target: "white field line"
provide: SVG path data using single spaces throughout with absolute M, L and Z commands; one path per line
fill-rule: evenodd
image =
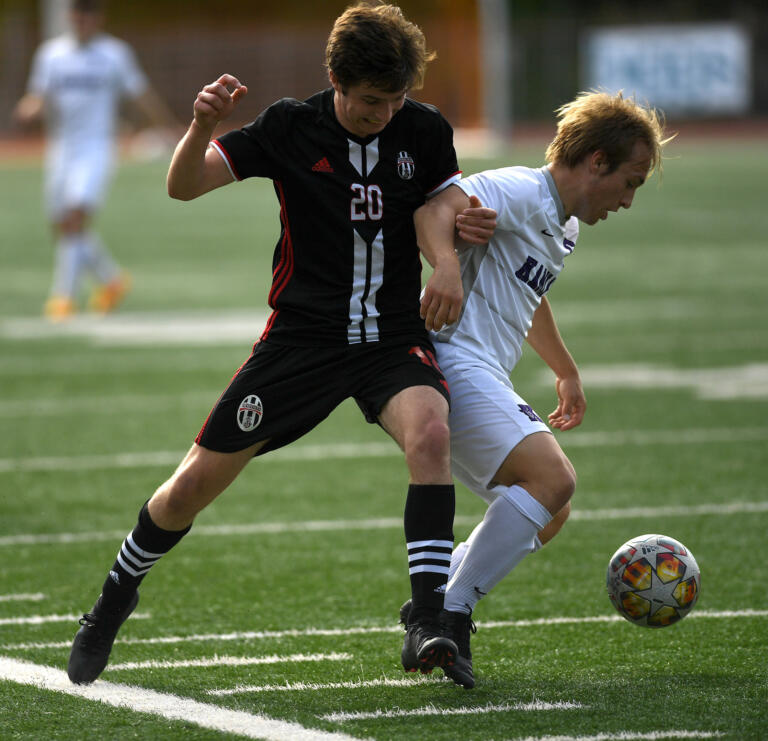
M 725 368 L 683 369 L 636 364 L 588 366 L 580 369 L 584 385 L 594 388 L 691 389 L 701 399 L 709 400 L 739 398 L 765 398 L 768 394 L 768 364 L 752 364 Z M 0 418 L 39 416 L 46 419 L 52 416 L 70 415 L 74 413 L 93 414 L 114 413 L 120 411 L 163 411 L 188 406 L 211 408 L 220 394 L 220 389 L 188 391 L 177 395 L 167 393 L 149 394 L 117 394 L 108 396 L 59 398 L 0 399 Z M 551 373 L 545 372 L 538 377 L 539 383 L 550 387 Z
M 19 601 L 41 601 L 45 599 L 46 595 L 42 593 L 18 593 L 16 594 L 12 594 L 0 595 L 0 602 Z
M 256 334 L 250 339 L 232 346 L 231 363 L 219 353 L 197 353 L 192 345 L 174 351 L 174 355 L 156 352 L 149 343 L 147 349 L 126 353 L 118 344 L 112 353 L 112 348 L 100 347 L 99 362 L 94 364 L 92 354 L 74 353 L 63 347 L 55 356 L 55 370 L 57 377 L 64 375 L 80 376 L 133 373 L 150 370 L 180 374 L 211 370 L 217 371 L 229 378 L 234 370 L 247 357 Z M 741 330 L 730 328 L 720 331 L 692 331 L 686 333 L 686 343 L 693 348 L 715 350 L 756 349 L 768 347 L 768 331 L 765 327 Z M 666 349 L 679 346 L 679 332 L 661 330 L 651 333 L 631 333 L 632 348 L 646 350 L 646 356 L 664 356 Z M 0 356 L 0 376 L 42 376 L 50 373 L 50 368 L 29 354 L 17 355 Z M 591 343 L 605 347 L 606 335 L 602 333 L 594 336 L 580 338 L 580 346 Z M 551 373 L 541 382 L 552 387 Z M 616 341 L 624 341 L 623 335 Z
M 76 471 L 121 468 L 143 468 L 149 466 L 176 466 L 185 457 L 186 451 L 153 451 L 145 452 L 79 456 L 37 457 L 0 459 L 0 473 L 15 472 L 58 471 Z M 393 441 L 385 440 L 380 442 L 358 443 L 337 443 L 299 446 L 277 450 L 259 459 L 259 465 L 263 462 L 286 462 L 357 458 L 362 457 L 389 457 L 402 455 L 399 449 Z
M 722 737 L 725 733 L 717 731 L 710 732 L 704 731 L 674 730 L 664 730 L 662 731 L 642 732 L 624 731 L 616 733 L 601 733 L 593 735 L 567 736 L 563 735 L 551 736 L 543 736 L 508 739 L 507 741 L 658 741 L 662 739 L 705 739 Z
M 76 685 L 71 683 L 64 671 L 0 656 L 0 679 L 60 693 L 111 706 L 192 724 L 208 729 L 263 741 L 355 741 L 355 738 L 346 734 L 307 728 L 293 722 L 283 721 L 200 702 L 187 698 L 123 684 L 117 684 L 99 680 L 91 685 Z
M 397 708 L 390 710 L 377 710 L 369 712 L 340 712 L 318 715 L 320 719 L 332 722 L 339 722 L 385 718 L 445 715 L 476 715 L 489 713 L 521 711 L 525 712 L 580 709 L 588 707 L 580 703 L 565 701 L 552 702 L 534 701 L 526 703 L 505 703 L 497 705 L 488 704 L 483 706 L 474 707 L 447 708 L 428 705 L 421 708 L 406 710 Z
M 11 625 L 39 625 L 58 622 L 76 622 L 82 617 L 82 613 L 75 615 L 39 615 L 0 619 L 0 626 Z M 150 617 L 150 613 L 134 613 L 131 619 L 146 619 Z
M 166 669 L 199 667 L 264 665 L 273 664 L 330 661 L 344 661 L 353 659 L 352 654 L 332 652 L 328 654 L 308 654 L 274 655 L 258 657 L 216 656 L 211 658 L 169 661 L 161 661 L 151 660 L 139 662 L 127 662 L 108 666 L 105 671 L 114 671 L 133 670 L 150 668 L 155 669 Z
M 357 689 L 373 687 L 406 687 L 418 684 L 434 683 L 434 679 L 416 677 L 401 679 L 390 679 L 384 678 L 364 681 L 324 683 L 288 683 L 280 685 L 242 685 L 227 689 L 215 689 L 205 691 L 209 696 L 226 696 L 238 694 L 280 691 L 321 691 L 333 689 Z
M 65 323 L 53 324 L 39 317 L 8 318 L 0 320 L 0 339 L 17 340 L 41 340 L 53 338 L 74 337 L 86 339 L 95 345 L 128 347 L 161 345 L 167 347 L 182 345 L 201 346 L 252 344 L 262 331 L 267 321 L 267 315 L 262 311 L 245 310 L 225 312 L 145 313 L 125 313 L 102 317 L 86 315 L 77 316 Z
M 768 440 L 768 427 L 752 428 L 728 428 L 668 430 L 641 430 L 590 432 L 575 431 L 557 435 L 558 440 L 563 448 L 653 445 L 703 444 L 749 442 Z M 148 451 L 144 452 L 70 456 L 0 458 L 0 473 L 28 473 L 42 471 L 84 471 L 93 470 L 176 466 L 185 457 L 186 451 Z M 299 445 L 278 450 L 259 458 L 256 465 L 273 462 L 295 462 L 372 457 L 396 457 L 402 454 L 398 447 L 390 440 L 378 442 L 356 443 L 336 443 L 312 445 Z
M 167 393 L 159 394 L 132 394 L 104 396 L 100 397 L 42 398 L 19 400 L 0 400 L 0 418 L 35 416 L 47 419 L 53 416 L 68 416 L 75 413 L 112 414 L 116 412 L 127 411 L 134 413 L 140 411 L 166 411 L 170 409 L 176 410 L 188 406 L 211 408 L 216 402 L 222 389 L 207 391 L 193 391 L 175 395 Z
M 147 638 L 117 638 L 115 643 L 125 645 L 164 645 L 197 642 L 201 643 L 242 642 L 260 640 L 275 640 L 300 637 L 341 637 L 353 635 L 368 635 L 394 633 L 402 633 L 402 627 L 398 625 L 385 625 L 322 629 L 318 628 L 292 629 L 279 631 L 240 631 L 225 633 L 209 633 Z M 482 629 L 544 627 L 557 625 L 605 623 L 624 624 L 624 619 L 616 613 L 596 616 L 557 616 L 545 618 L 477 622 L 477 626 Z M 685 620 L 702 619 L 713 619 L 768 618 L 768 610 L 747 609 L 739 611 L 695 611 L 687 616 Z M 0 644 L 0 650 L 32 650 L 71 647 L 71 640 L 50 642 L 24 642 Z M 144 617 L 150 615 L 133 615 Z
M 233 536 L 239 535 L 248 536 L 258 534 L 287 534 L 307 532 L 395 529 L 402 527 L 402 518 L 393 517 L 355 520 L 330 520 L 287 522 L 231 524 L 226 525 L 194 526 L 188 537 Z M 622 519 L 688 516 L 754 514 L 768 512 L 768 501 L 752 502 L 731 502 L 724 504 L 704 504 L 691 506 L 573 510 L 570 515 L 570 520 L 586 520 L 593 521 Z M 25 534 L 0 536 L 0 546 L 92 543 L 99 541 L 124 539 L 126 530 L 102 531 L 73 533 Z M 454 525 L 475 526 L 481 516 L 455 516 Z
M 191 346 L 251 343 L 259 336 L 269 316 L 262 309 L 245 308 L 218 311 L 160 312 L 128 312 L 102 317 L 87 315 L 77 316 L 65 323 L 53 324 L 40 317 L 7 317 L 0 320 L 0 340 L 36 340 L 67 337 L 77 337 L 89 340 L 95 345 L 128 347 L 140 345 L 151 346 L 160 344 L 164 346 L 185 345 Z M 645 321 L 654 318 L 665 320 L 678 318 L 726 316 L 734 320 L 754 317 L 757 310 L 748 306 L 714 306 L 709 302 L 693 299 L 680 298 L 668 300 L 647 300 L 641 299 L 563 302 L 557 303 L 558 323 L 564 326 L 608 326 L 636 322 L 639 316 Z
M 768 396 L 768 363 L 751 363 L 737 366 L 708 368 L 674 368 L 644 364 L 598 365 L 581 367 L 580 374 L 585 388 L 596 388 L 649 389 L 661 391 L 667 389 L 689 389 L 701 400 L 764 399 Z M 551 373 L 545 378 L 551 384 Z M 545 376 L 541 375 L 539 380 L 544 381 Z

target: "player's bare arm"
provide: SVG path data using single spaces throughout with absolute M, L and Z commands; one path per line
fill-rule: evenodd
M 575 362 L 566 347 L 559 332 L 548 300 L 545 296 L 533 316 L 532 324 L 527 337 L 528 342 L 555 374 L 558 406 L 548 417 L 551 426 L 562 431 L 574 428 L 582 422 L 586 408 L 586 401 L 582 386 L 579 372 Z
M 36 93 L 27 93 L 17 103 L 12 113 L 12 117 L 14 121 L 23 126 L 28 126 L 40 122 L 43 117 L 45 104 L 43 96 Z
M 492 236 L 497 226 L 496 220 L 497 214 L 494 209 L 482 206 L 481 202 L 477 196 L 472 195 L 469 199 L 469 206 L 456 215 L 456 230 L 460 239 L 470 244 L 486 244 Z
M 433 273 L 427 282 L 421 299 L 421 314 L 427 329 L 436 331 L 458 319 L 463 296 L 459 264 L 454 245 L 456 215 L 469 206 L 469 198 L 460 188 L 450 186 L 419 208 L 414 215 L 418 246 L 425 258 L 433 268 Z
M 208 146 L 217 124 L 229 117 L 238 103 L 247 92 L 247 88 L 231 75 L 224 74 L 214 82 L 204 87 L 198 94 L 193 107 L 194 118 L 186 133 L 177 146 L 172 159 L 167 178 L 168 193 L 173 199 L 190 200 L 212 190 L 232 182 L 232 176 L 226 164 L 219 154 Z

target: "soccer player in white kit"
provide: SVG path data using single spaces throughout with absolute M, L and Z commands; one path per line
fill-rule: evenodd
M 636 190 L 660 165 L 662 147 L 666 142 L 658 113 L 618 94 L 584 93 L 558 110 L 558 132 L 546 151 L 547 167 L 509 167 L 474 174 L 451 186 L 415 212 L 419 246 L 440 244 L 454 239 L 454 226 L 464 208 L 479 202 L 497 212 L 497 228 L 486 246 L 458 244 L 457 256 L 465 293 L 458 321 L 433 334 L 438 361 L 451 390 L 451 453 L 453 475 L 488 503 L 487 513 L 465 542 L 454 548 L 445 599 L 444 630 L 458 645 L 460 658 L 444 672 L 459 685 L 469 688 L 475 685 L 469 646 L 474 605 L 524 558 L 554 536 L 566 520 L 577 474 L 547 425 L 515 390 L 509 376 L 521 356 L 524 338 L 554 372 L 558 406 L 548 417 L 550 426 L 564 432 L 580 424 L 587 408 L 578 368 L 562 340 L 546 295 L 574 250 L 581 221 L 591 226 L 621 208 L 630 208 Z
M 77 297 L 83 275 L 91 274 L 97 284 L 90 301 L 90 309 L 103 313 L 115 308 L 129 287 L 129 277 L 116 263 L 91 227 L 92 215 L 102 202 L 113 170 L 116 132 L 120 103 L 125 100 L 133 102 L 150 121 L 168 125 L 173 119 L 152 91 L 128 44 L 102 32 L 103 18 L 102 3 L 97 0 L 72 0 L 70 16 L 72 32 L 44 42 L 36 52 L 28 85 L 28 91 L 15 108 L 15 118 L 24 125 L 45 117 L 48 137 L 46 159 L 45 197 L 47 210 L 56 237 L 56 256 L 52 283 L 44 311 L 48 318 L 56 321 L 68 318 L 76 311 Z

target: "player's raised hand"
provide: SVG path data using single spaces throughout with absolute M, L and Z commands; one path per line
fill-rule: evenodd
M 556 378 L 556 390 L 558 398 L 558 407 L 548 417 L 551 426 L 562 431 L 569 430 L 581 424 L 586 410 L 586 400 L 579 376 L 568 378 Z
M 197 95 L 193 108 L 195 122 L 204 129 L 213 129 L 217 123 L 227 118 L 241 99 L 247 94 L 247 87 L 241 84 L 237 78 L 228 74 L 223 74 L 214 82 L 205 86 Z
M 483 207 L 481 202 L 477 196 L 471 195 L 469 199 L 471 205 L 456 216 L 456 227 L 459 237 L 466 242 L 473 244 L 484 244 L 488 242 L 496 228 L 496 211 L 490 208 Z

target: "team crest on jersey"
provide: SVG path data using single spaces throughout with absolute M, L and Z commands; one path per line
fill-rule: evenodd
M 415 171 L 415 166 L 413 158 L 405 151 L 402 151 L 398 153 L 397 165 L 398 173 L 401 179 L 408 180 L 413 178 Z
M 245 432 L 249 432 L 255 429 L 261 422 L 263 415 L 263 406 L 261 401 L 258 396 L 253 395 L 249 395 L 242 400 L 238 408 L 237 415 L 237 423 L 241 430 Z

